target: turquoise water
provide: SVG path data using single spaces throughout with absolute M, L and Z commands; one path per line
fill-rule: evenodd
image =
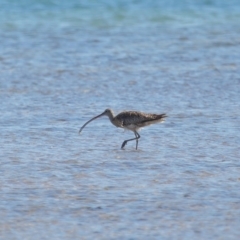
M 240 108 L 240 1 L 78 1 L 74 0 L 64 1 L 0 1 L 0 91 L 1 109 L 0 124 L 1 128 L 0 149 L 0 239 L 239 239 L 240 235 L 240 159 L 239 136 Z M 103 112 L 107 108 L 112 108 L 116 114 L 124 110 L 136 110 L 155 113 L 166 113 L 168 117 L 165 123 L 153 125 L 142 130 L 137 152 L 134 142 L 129 142 L 124 151 L 120 149 L 122 141 L 134 137 L 132 133 L 115 128 L 106 117 L 90 123 L 79 136 L 79 128 L 90 118 Z
M 159 1 L 155 0 L 149 1 L 134 1 L 82 1 L 75 0 L 67 1 L 33 1 L 35 0 L 7 1 L 1 0 L 0 6 L 1 8 L 1 26 L 9 29 L 22 28 L 26 29 L 46 27 L 53 28 L 69 28 L 78 27 L 85 28 L 98 27 L 102 28 L 111 27 L 121 27 L 126 28 L 134 26 L 142 26 L 167 23 L 172 25 L 193 24 L 199 24 L 205 22 L 222 23 L 226 21 L 234 21 L 238 22 L 240 9 L 238 0 L 223 1 L 221 0 L 208 0 L 188 1 L 190 0 L 176 1 L 173 0 L 169 1 L 165 0 Z

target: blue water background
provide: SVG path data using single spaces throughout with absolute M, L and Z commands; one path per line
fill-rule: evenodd
M 75 0 L 61 1 L 0 0 L 0 131 L 0 239 L 240 239 L 240 233 L 240 124 L 240 4 L 238 0 L 222 1 L 218 0 L 150 1 L 79 1 Z M 126 109 L 157 113 L 166 113 L 168 117 L 165 123 L 153 125 L 140 131 L 139 149 L 135 151 L 135 143 L 130 141 L 124 150 L 119 149 L 124 139 L 133 138 L 133 133 L 114 127 L 106 117 L 90 123 L 79 136 L 78 129 L 92 117 L 102 112 L 107 108 L 112 108 L 116 114 Z

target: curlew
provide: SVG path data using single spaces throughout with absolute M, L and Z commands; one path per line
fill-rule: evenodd
M 80 134 L 83 129 L 87 124 L 96 119 L 103 116 L 108 116 L 112 124 L 118 127 L 130 130 L 134 132 L 136 138 L 132 138 L 124 141 L 121 146 L 122 150 L 127 143 L 127 142 L 131 141 L 136 140 L 136 149 L 137 151 L 138 144 L 138 140 L 140 137 L 139 133 L 137 131 L 141 128 L 155 123 L 162 122 L 163 122 L 165 117 L 168 115 L 164 114 L 152 114 L 144 113 L 136 111 L 126 111 L 122 112 L 115 116 L 114 115 L 112 110 L 111 109 L 107 109 L 102 113 L 94 117 L 88 121 L 80 128 L 79 133 Z

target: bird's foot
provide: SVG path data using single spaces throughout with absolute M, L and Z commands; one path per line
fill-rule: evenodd
M 124 149 L 124 147 L 127 143 L 127 141 L 124 141 L 122 144 L 121 149 Z

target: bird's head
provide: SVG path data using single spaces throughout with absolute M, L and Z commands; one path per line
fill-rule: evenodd
M 109 117 L 113 115 L 113 111 L 111 109 L 107 109 L 101 114 L 104 115 L 105 115 Z

